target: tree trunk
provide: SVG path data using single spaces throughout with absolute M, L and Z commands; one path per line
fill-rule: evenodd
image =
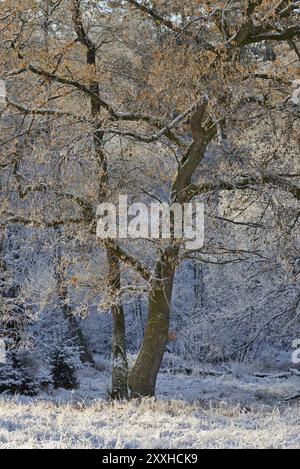
M 134 365 L 129 373 L 129 378 L 128 382 L 131 393 L 131 397 L 151 396 L 155 395 L 155 390 L 157 377 L 169 337 L 170 307 L 178 250 L 170 248 L 161 257 L 156 264 L 155 279 L 152 284 L 152 289 L 150 293 L 150 297 L 148 318 L 143 343 L 139 354 Z
M 113 319 L 113 328 L 112 351 L 112 388 L 111 395 L 112 399 L 128 399 L 128 388 L 127 384 L 128 372 L 128 364 L 126 356 L 125 331 L 125 325 L 123 307 L 121 303 L 119 303 L 112 306 L 111 310 Z
M 127 377 L 128 367 L 126 358 L 125 335 L 125 325 L 123 308 L 119 300 L 118 296 L 120 285 L 120 269 L 119 260 L 115 258 L 108 247 L 106 251 L 109 269 L 109 285 L 114 299 L 114 303 L 111 310 L 113 318 L 113 336 L 112 343 L 113 349 L 112 390 L 112 397 L 123 398 L 128 396 L 127 385 Z M 102 120 L 99 116 L 101 112 L 101 104 L 99 100 L 100 90 L 98 82 L 92 80 L 89 87 L 92 94 L 90 99 L 91 109 L 91 116 L 95 122 L 93 133 L 93 137 L 95 156 L 99 170 L 99 185 L 98 202 L 100 203 L 104 201 L 107 195 L 108 181 L 108 168 L 106 155 L 104 150 L 104 146 L 102 126 Z M 83 22 L 80 2 L 74 2 L 73 17 L 77 38 L 86 48 L 86 64 L 96 69 L 97 59 L 97 47 L 85 29 Z
M 108 280 L 111 293 L 112 293 L 114 302 L 111 308 L 113 323 L 112 352 L 112 386 L 111 397 L 114 399 L 124 399 L 128 398 L 128 388 L 127 384 L 128 372 L 128 364 L 126 356 L 125 322 L 123 307 L 118 297 L 118 292 L 120 288 L 121 277 L 119 260 L 113 254 L 109 248 L 107 248 L 107 256 L 109 268 L 109 280 Z
M 120 287 L 121 272 L 120 271 L 120 262 L 112 253 L 109 248 L 106 248 L 106 252 L 109 269 L 109 286 L 114 297 L 115 301 L 111 309 L 113 320 L 112 355 L 112 386 L 111 397 L 114 399 L 123 399 L 128 398 L 127 375 L 128 377 L 128 365 L 126 355 L 125 326 L 124 313 L 122 305 L 118 298 L 118 291 Z M 98 198 L 101 203 L 107 196 L 108 179 L 107 166 L 107 161 L 104 149 L 103 137 L 104 135 L 101 129 L 101 124 L 96 124 L 93 135 L 95 155 L 100 169 L 99 182 L 99 191 Z M 96 66 L 96 45 L 90 44 L 87 51 L 87 63 L 92 66 Z M 98 101 L 91 98 L 91 114 L 93 118 L 98 118 L 101 108 Z M 90 89 L 95 95 L 99 96 L 99 84 L 95 82 L 90 84 Z

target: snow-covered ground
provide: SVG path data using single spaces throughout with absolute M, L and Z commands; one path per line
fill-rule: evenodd
M 86 367 L 81 373 L 81 388 L 76 392 L 58 391 L 49 391 L 38 398 L 13 397 L 1 396 L 0 401 L 0 448 L 152 448 L 191 448 L 300 448 L 300 399 L 285 400 L 300 393 L 300 376 L 294 376 L 258 378 L 248 373 L 239 376 L 243 370 L 235 369 L 233 373 L 227 373 L 210 376 L 206 374 L 192 376 L 164 374 L 159 375 L 157 400 L 150 399 L 140 402 L 112 403 L 107 400 L 107 391 L 109 387 L 109 374 L 105 371 L 97 371 Z
M 70 404 L 58 406 L 52 403 L 41 402 L 31 403 L 21 403 L 17 400 L 7 400 L 3 399 L 0 406 L 0 448 L 144 448 L 186 448 L 190 449 L 207 448 L 300 448 L 300 409 L 299 405 L 280 410 L 259 408 L 246 410 L 239 407 L 223 404 L 217 407 L 206 408 L 197 404 L 188 404 L 182 401 L 146 400 L 139 404 L 134 402 L 114 404 L 98 403 L 85 407 Z

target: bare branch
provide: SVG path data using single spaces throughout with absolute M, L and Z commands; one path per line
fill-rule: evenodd
M 81 122 L 88 122 L 87 118 L 85 116 L 81 116 L 65 111 L 60 111 L 55 109 L 45 108 L 38 109 L 30 108 L 20 104 L 13 101 L 8 98 L 6 98 L 6 102 L 11 106 L 17 109 L 26 115 L 26 114 L 35 115 L 52 115 L 60 117 L 70 117 L 75 119 Z
M 105 240 L 104 243 L 105 247 L 111 250 L 118 259 L 126 264 L 132 268 L 141 275 L 142 278 L 148 282 L 151 278 L 151 273 L 149 269 L 141 263 L 138 259 L 134 258 L 131 254 L 128 253 L 112 240 Z
M 173 22 L 167 19 L 166 19 L 153 8 L 150 7 L 142 3 L 138 2 L 135 0 L 125 0 L 129 3 L 144 13 L 145 13 L 149 16 L 154 20 L 156 24 L 161 25 L 162 25 L 175 32 L 179 32 L 182 30 L 176 26 Z
M 285 178 L 278 175 L 261 175 L 260 177 L 248 176 L 241 177 L 240 179 L 232 182 L 221 180 L 215 182 L 211 182 L 204 184 L 199 187 L 193 186 L 190 187 L 190 192 L 191 196 L 190 199 L 197 195 L 201 195 L 218 190 L 241 190 L 248 189 L 253 190 L 264 185 L 269 185 L 270 187 L 282 190 L 283 192 L 287 192 L 291 194 L 295 199 L 300 200 L 300 187 L 291 182 L 288 178 Z

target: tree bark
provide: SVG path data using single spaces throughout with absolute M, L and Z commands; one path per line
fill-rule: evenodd
M 126 356 L 125 331 L 125 326 L 124 313 L 122 304 L 118 302 L 117 304 L 113 305 L 111 309 L 113 320 L 112 356 L 112 388 L 111 395 L 112 399 L 128 399 L 128 388 L 127 384 L 128 372 L 128 364 Z
M 143 397 L 155 395 L 155 390 L 157 377 L 168 340 L 169 335 L 170 313 L 170 304 L 171 300 L 178 253 L 178 248 L 168 248 L 161 256 L 157 263 L 155 271 L 155 278 L 152 284 L 152 288 L 150 295 L 148 317 L 143 343 L 139 354 L 132 368 L 129 373 L 129 378 L 128 382 L 131 393 L 131 397 Z
M 118 259 L 108 247 L 107 250 L 107 257 L 109 268 L 109 278 L 108 282 L 113 298 L 114 303 L 111 308 L 111 312 L 113 320 L 112 352 L 112 386 L 111 395 L 112 399 L 124 399 L 128 398 L 128 388 L 127 384 L 128 372 L 128 364 L 126 354 L 125 323 L 124 312 L 123 307 L 118 297 L 118 292 L 120 288 L 121 279 L 120 264 Z

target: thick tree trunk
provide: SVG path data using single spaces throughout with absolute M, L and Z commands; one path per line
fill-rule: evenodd
M 127 383 L 128 373 L 128 364 L 126 356 L 125 322 L 123 307 L 118 297 L 118 292 L 120 288 L 121 278 L 120 266 L 118 258 L 115 257 L 111 250 L 107 247 L 107 257 L 109 268 L 109 277 L 108 281 L 111 293 L 112 293 L 114 302 L 111 308 L 113 323 L 112 352 L 112 386 L 111 397 L 114 399 L 124 399 L 128 398 L 128 387 Z
M 127 383 L 128 375 L 128 364 L 126 356 L 125 331 L 125 326 L 123 306 L 119 303 L 112 306 L 111 310 L 113 319 L 113 328 L 112 351 L 112 388 L 111 395 L 112 399 L 128 399 L 128 387 Z
M 174 238 L 174 220 L 171 220 L 172 243 L 157 262 L 155 280 L 152 284 L 152 290 L 150 294 L 148 321 L 142 346 L 136 361 L 132 369 L 129 373 L 129 387 L 133 397 L 144 396 L 151 396 L 155 394 L 156 380 L 168 339 L 170 315 L 170 307 L 175 271 L 178 260 L 179 245 Z M 170 200 L 183 204 L 190 201 L 190 190 L 193 174 L 203 159 L 208 144 L 216 134 L 216 127 L 205 121 L 208 102 L 205 100 L 196 110 L 191 117 L 191 129 L 194 141 L 192 146 L 181 164 L 175 179 L 173 183 Z
M 148 318 L 143 343 L 139 354 L 134 365 L 129 373 L 129 378 L 128 382 L 132 397 L 151 396 L 155 395 L 155 390 L 157 377 L 161 364 L 169 335 L 170 311 L 170 306 L 176 265 L 177 251 L 173 249 L 168 249 L 161 257 L 158 261 L 156 267 L 156 277 L 152 285 L 152 289 L 150 296 Z

